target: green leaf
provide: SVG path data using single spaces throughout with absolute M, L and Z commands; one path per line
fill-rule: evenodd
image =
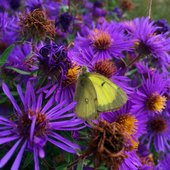
M 80 160 L 77 165 L 77 166 L 76 170 L 83 170 L 83 164 L 84 160 Z
M 61 7 L 60 5 L 60 10 L 63 12 L 67 12 L 69 8 L 69 6 L 67 5 L 62 5 Z
M 0 57 L 0 66 L 2 66 L 6 61 L 9 55 L 15 46 L 14 44 L 13 44 L 9 46 L 3 53 Z
M 2 104 L 6 102 L 8 100 L 6 99 L 8 98 L 4 97 L 0 99 L 0 104 Z
M 28 154 L 27 157 L 26 157 L 22 167 L 24 170 L 33 160 L 33 154 Z
M 31 75 L 31 72 L 24 71 L 10 66 L 6 67 L 6 68 L 14 71 L 20 74 L 25 75 Z
M 73 161 L 74 157 L 72 154 L 65 152 L 64 155 L 65 161 L 69 163 L 69 162 Z
M 67 165 L 65 164 L 62 165 L 58 166 L 57 165 L 56 170 L 67 170 Z
M 129 76 L 135 73 L 136 71 L 137 73 L 137 69 L 132 69 L 134 70 L 131 70 L 124 75 Z

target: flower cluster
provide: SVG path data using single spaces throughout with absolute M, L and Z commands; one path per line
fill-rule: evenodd
M 107 1 L 95 1 L 85 0 L 81 1 L 53 0 L 9 0 L 0 2 L 0 128 L 0 168 L 16 170 L 34 167 L 35 170 L 44 169 L 82 169 L 127 170 L 143 170 L 147 169 L 166 170 L 170 169 L 169 163 L 170 157 L 170 34 L 170 27 L 165 19 L 153 20 L 148 17 L 138 17 L 131 20 L 126 19 L 127 11 L 135 9 L 135 5 L 129 0 L 121 0 L 118 4 Z M 85 121 L 76 114 L 75 108 L 77 104 L 74 98 L 78 78 L 85 66 L 89 72 L 101 74 L 122 89 L 127 94 L 127 102 L 120 108 L 98 113 L 96 120 Z M 116 94 L 108 94 L 104 97 L 108 97 Z

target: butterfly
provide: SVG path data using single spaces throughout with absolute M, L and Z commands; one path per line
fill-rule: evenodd
M 83 66 L 82 71 L 77 80 L 76 88 L 74 96 L 74 100 L 77 102 L 75 110 L 77 117 L 81 118 L 87 121 L 92 120 L 97 118 L 100 112 L 104 112 L 118 109 L 125 104 L 127 100 L 127 96 L 126 94 L 120 87 L 104 76 L 100 74 L 93 72 L 87 72 L 87 68 Z

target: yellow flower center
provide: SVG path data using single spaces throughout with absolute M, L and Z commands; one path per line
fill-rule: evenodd
M 150 111 L 159 112 L 163 112 L 161 111 L 165 108 L 166 104 L 166 100 L 167 101 L 165 96 L 161 96 L 157 93 L 154 93 L 150 96 L 149 96 L 148 100 L 147 98 L 146 106 Z
M 122 127 L 124 127 L 126 132 L 130 135 L 134 134 L 136 132 L 137 128 L 135 124 L 137 121 L 134 116 L 127 114 L 128 115 L 123 115 L 118 118 L 116 122 L 122 125 L 124 126 Z
M 119 117 L 116 121 L 117 123 L 121 124 L 124 128 L 125 131 L 128 135 L 133 135 L 137 130 L 137 128 L 135 124 L 137 121 L 134 116 L 133 116 L 129 114 L 125 114 L 127 115 L 123 115 Z M 138 141 L 133 138 L 130 136 L 129 139 L 130 140 L 132 144 L 132 148 L 134 149 L 138 147 Z
M 69 69 L 67 75 L 67 79 L 62 83 L 65 85 L 70 85 L 75 83 L 77 79 L 77 77 L 80 72 L 81 71 L 80 66 L 79 66 L 75 64 L 73 64 L 73 66 Z
M 111 38 L 109 33 L 102 30 L 94 29 L 91 36 L 90 35 L 90 39 L 91 39 L 93 43 L 93 47 L 98 50 L 105 50 L 109 48 L 112 44 Z

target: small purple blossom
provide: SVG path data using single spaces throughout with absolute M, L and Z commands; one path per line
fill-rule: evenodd
M 34 162 L 35 170 L 39 170 L 38 155 L 41 159 L 45 157 L 45 152 L 43 148 L 47 142 L 49 142 L 67 152 L 74 153 L 79 149 L 80 149 L 78 145 L 59 135 L 58 131 L 67 131 L 78 130 L 82 128 L 83 122 L 82 120 L 76 118 L 72 110 L 74 109 L 75 103 L 71 103 L 66 106 L 64 102 L 60 103 L 57 105 L 54 104 L 54 95 L 47 101 L 45 105 L 43 103 L 43 95 L 41 94 L 36 97 L 33 87 L 30 82 L 28 82 L 26 88 L 25 94 L 23 94 L 21 86 L 17 84 L 17 91 L 19 96 L 21 100 L 22 106 L 19 106 L 5 83 L 2 84 L 3 91 L 9 99 L 13 105 L 14 111 L 13 119 L 7 118 L 0 116 L 0 145 L 16 141 L 11 148 L 4 156 L 0 161 L 0 166 L 1 168 L 7 163 L 14 153 L 19 146 L 20 148 L 11 168 L 16 170 L 19 169 L 20 164 L 24 151 L 28 150 L 34 154 Z
M 154 22 L 149 20 L 149 18 L 145 18 L 143 17 L 141 18 L 136 18 L 133 20 L 128 22 L 126 21 L 122 23 L 122 24 L 127 35 L 134 39 L 135 43 L 135 47 L 139 55 L 143 55 L 151 57 L 152 56 L 148 56 L 151 55 L 155 58 L 161 60 L 165 63 L 170 61 L 170 58 L 168 53 L 170 50 L 170 38 L 167 38 L 161 34 L 155 34 L 155 33 L 158 28 L 158 27 L 154 25 Z
M 147 119 L 146 125 L 147 133 L 143 136 L 142 141 L 145 142 L 147 141 L 147 147 L 150 148 L 153 142 L 155 150 L 158 152 L 162 151 L 165 152 L 169 150 L 170 150 L 170 144 L 168 143 L 170 136 L 170 117 L 168 116 L 164 113 L 162 113 L 162 114 L 154 116 L 148 116 L 148 121 Z
M 42 75 L 47 77 L 47 78 L 51 79 L 52 83 L 53 82 L 59 83 L 57 84 L 60 85 L 63 79 L 64 80 L 66 77 L 66 73 L 67 75 L 68 70 L 70 67 L 71 62 L 69 58 L 67 56 L 67 52 L 66 47 L 55 44 L 50 44 L 52 45 L 46 45 L 44 46 L 40 49 L 38 57 L 37 57 L 39 61 L 39 69 L 41 73 L 42 71 Z
M 141 88 L 140 86 L 138 90 L 131 95 L 131 102 L 133 103 L 132 110 L 134 112 L 144 114 L 148 114 L 148 115 L 157 113 L 158 114 L 162 112 L 166 107 L 166 103 L 167 99 L 166 100 L 165 94 L 167 93 L 168 85 L 166 79 L 167 76 L 163 74 L 160 74 L 156 72 L 153 73 L 155 74 L 147 74 L 147 77 L 143 76 L 142 79 L 142 83 Z
M 102 25 L 98 25 L 100 26 L 93 28 L 91 31 L 89 28 L 88 33 L 86 36 L 81 36 L 79 33 L 75 40 L 74 45 L 75 48 L 73 50 L 81 49 L 84 51 L 92 52 L 94 57 L 95 62 L 96 61 L 100 60 L 111 59 L 115 57 L 117 58 L 121 58 L 125 56 L 124 55 L 123 52 L 132 50 L 133 43 L 131 40 L 127 40 L 127 37 L 123 34 L 123 30 L 120 26 L 113 22 L 110 24 L 106 22 L 103 22 Z

